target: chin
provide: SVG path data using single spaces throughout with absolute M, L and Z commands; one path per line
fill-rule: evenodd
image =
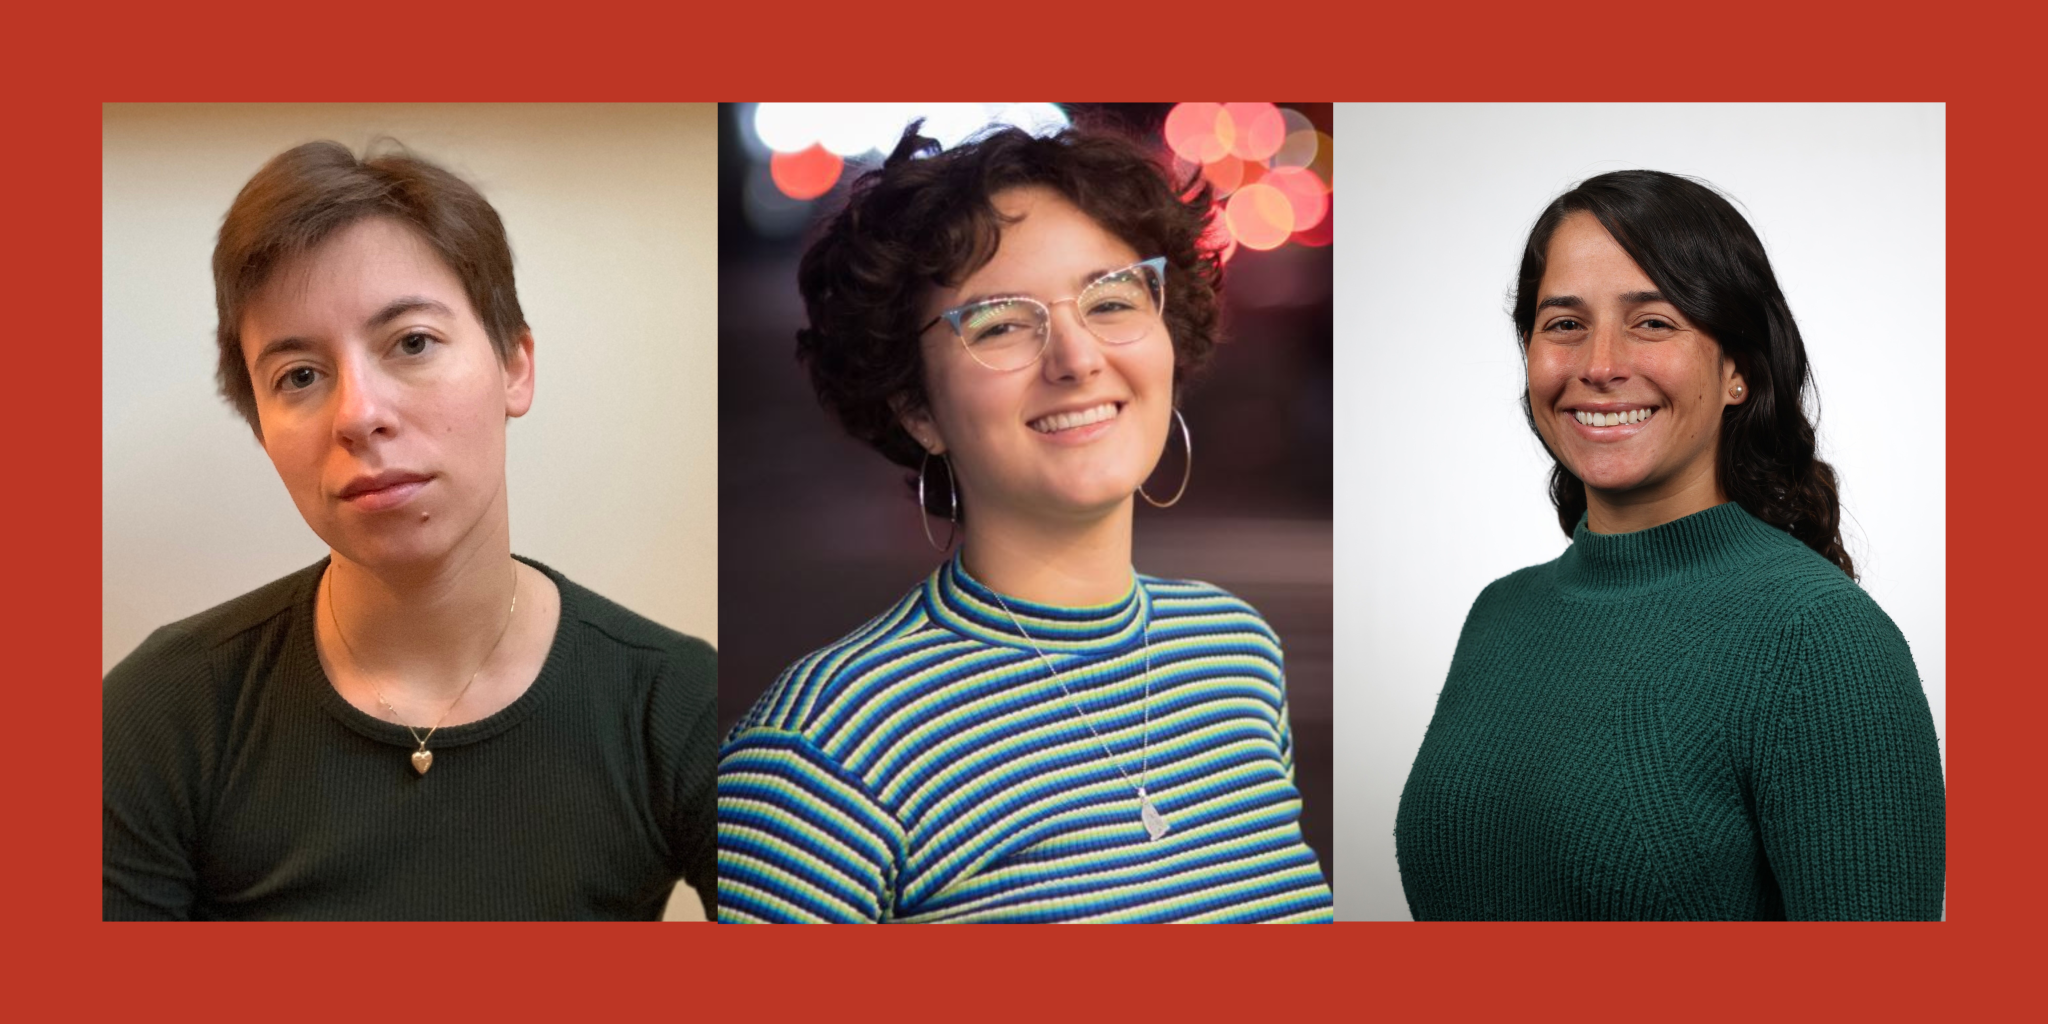
M 355 530 L 323 534 L 322 538 L 338 554 L 357 565 L 374 569 L 394 569 L 431 563 L 447 556 L 451 546 L 440 530 L 418 523 L 416 514 L 411 522 L 390 524 L 390 528 L 373 531 Z
M 1136 483 L 1106 482 L 1084 487 L 1067 487 L 1049 497 L 1048 505 L 1060 511 L 1063 515 L 1074 518 L 1092 518 L 1111 513 L 1135 498 Z
M 1615 465 L 1606 460 L 1601 460 L 1583 468 L 1574 470 L 1575 475 L 1590 489 L 1611 493 L 1624 493 L 1641 488 L 1648 483 L 1649 473 L 1645 467 L 1629 465 Z

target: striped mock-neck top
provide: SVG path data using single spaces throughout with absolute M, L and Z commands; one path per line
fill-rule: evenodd
M 953 922 L 1327 922 L 1332 916 L 1332 893 L 1300 830 L 1280 649 L 1274 633 L 1252 607 L 1210 584 L 1139 577 L 1125 597 L 1106 605 L 1066 609 L 997 595 L 968 574 L 956 556 L 879 618 L 789 667 L 725 740 L 718 771 L 719 911 L 720 921 Z M 1171 828 L 1154 842 L 1139 819 L 1139 780 Z

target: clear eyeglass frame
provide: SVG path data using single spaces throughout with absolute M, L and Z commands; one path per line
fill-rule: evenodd
M 1050 344 L 1050 328 L 1053 306 L 1072 305 L 1076 307 L 1076 319 L 1101 343 L 1113 346 L 1129 345 L 1150 337 L 1152 326 L 1163 323 L 1165 308 L 1165 276 L 1168 258 L 1160 256 L 1108 271 L 1090 281 L 1074 296 L 1048 302 L 1024 295 L 995 297 L 945 310 L 920 328 L 920 334 L 943 322 L 948 324 L 970 358 L 986 368 L 999 372 L 1015 372 L 1037 364 Z M 1104 283 L 1128 276 L 1135 272 L 1145 274 L 1150 284 L 1152 308 L 1133 321 L 1137 332 L 1128 336 L 1108 337 L 1084 313 L 1079 302 Z M 1037 345 L 1027 358 L 992 361 L 976 351 L 977 346 L 969 340 L 969 327 L 980 313 L 993 308 L 1020 308 L 1036 309 Z

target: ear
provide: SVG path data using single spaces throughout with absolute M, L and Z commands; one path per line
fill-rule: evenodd
M 1749 399 L 1749 389 L 1734 359 L 1724 354 L 1722 358 L 1724 383 L 1723 392 L 1727 405 L 1741 405 Z
M 935 455 L 945 454 L 947 447 L 930 410 L 922 407 L 913 408 L 907 396 L 898 395 L 891 398 L 889 403 L 900 425 L 914 440 L 928 452 Z
M 503 365 L 505 376 L 506 414 L 510 419 L 522 416 L 529 410 L 533 400 L 535 380 L 534 343 L 530 331 L 522 331 Z

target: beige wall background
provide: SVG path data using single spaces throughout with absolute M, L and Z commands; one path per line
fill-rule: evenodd
M 662 624 L 717 643 L 716 303 L 716 111 L 709 105 L 107 105 L 103 112 L 102 668 L 111 668 L 155 628 L 213 606 L 320 559 L 327 549 L 303 523 L 249 429 L 215 394 L 211 253 L 222 218 L 241 185 L 271 156 L 300 142 L 330 138 L 357 150 L 386 137 L 470 180 L 498 210 L 510 236 L 520 297 L 536 341 L 537 393 L 533 410 L 510 426 L 507 470 L 514 549 Z

